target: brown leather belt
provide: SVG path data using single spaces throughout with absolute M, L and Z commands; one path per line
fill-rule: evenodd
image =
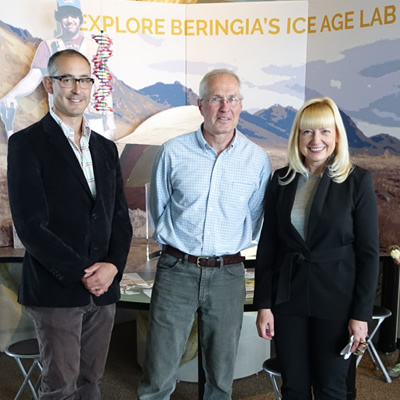
M 188 262 L 196 264 L 199 267 L 220 267 L 222 259 L 224 265 L 238 264 L 239 263 L 244 262 L 245 258 L 238 253 L 232 255 L 228 255 L 213 257 L 197 256 L 187 255 Z M 178 259 L 183 260 L 187 254 L 171 246 L 167 245 L 163 247 L 163 252 L 172 256 Z

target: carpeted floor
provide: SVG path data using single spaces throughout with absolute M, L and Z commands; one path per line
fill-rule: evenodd
M 135 392 L 140 379 L 141 371 L 136 361 L 136 333 L 135 322 L 125 322 L 115 326 L 102 388 L 103 394 L 103 400 L 133 400 L 137 399 Z M 400 378 L 395 379 L 391 384 L 386 383 L 380 371 L 375 369 L 367 354 L 363 359 L 357 371 L 357 400 L 395 400 L 400 399 Z M 275 400 L 269 379 L 263 371 L 258 374 L 250 377 L 235 380 L 233 390 L 233 400 Z M 22 381 L 22 376 L 15 361 L 3 353 L 0 353 L 0 400 L 12 400 L 15 396 Z M 179 382 L 175 391 L 170 400 L 197 400 L 197 384 L 191 383 Z M 383 363 L 388 366 L 392 365 L 397 361 L 398 351 L 382 356 Z M 19 399 L 26 400 L 31 399 L 30 393 L 27 389 Z

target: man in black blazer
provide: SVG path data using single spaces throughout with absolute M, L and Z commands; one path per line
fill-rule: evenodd
M 91 131 L 83 113 L 89 102 L 93 82 L 89 61 L 76 50 L 64 50 L 53 55 L 48 62 L 48 76 L 44 77 L 43 84 L 47 92 L 53 95 L 54 106 L 42 120 L 15 134 L 9 139 L 8 156 L 8 184 L 11 209 L 16 230 L 26 250 L 18 299 L 33 319 L 39 343 L 43 368 L 40 399 L 100 399 L 100 380 L 103 374 L 115 315 L 115 305 L 120 296 L 119 286 L 130 247 L 132 230 L 124 193 L 117 149 L 114 143 Z

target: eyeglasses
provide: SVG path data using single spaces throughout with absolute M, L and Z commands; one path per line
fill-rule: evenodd
M 73 88 L 76 84 L 76 82 L 79 82 L 80 86 L 82 89 L 86 89 L 91 88 L 94 83 L 94 79 L 89 77 L 80 78 L 76 78 L 69 76 L 64 75 L 62 76 L 50 76 L 50 78 L 55 79 L 56 79 L 60 82 L 60 86 L 63 88 Z
M 241 103 L 243 99 L 241 98 L 232 96 L 227 98 L 222 97 L 218 96 L 214 96 L 206 100 L 209 104 L 213 106 L 217 105 L 221 105 L 226 102 L 231 106 L 233 106 L 237 105 Z

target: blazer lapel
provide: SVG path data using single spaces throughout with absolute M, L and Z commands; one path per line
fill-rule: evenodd
M 326 168 L 320 181 L 316 192 L 314 198 L 312 206 L 310 212 L 308 225 L 307 238 L 310 239 L 315 231 L 323 211 L 323 208 L 328 191 L 332 182 L 331 178 L 328 175 L 328 168 Z
M 60 157 L 65 160 L 72 172 L 82 185 L 87 193 L 92 197 L 90 190 L 82 169 L 71 146 L 68 141 L 61 129 L 56 122 L 49 113 L 43 120 L 44 131 L 49 142 L 53 147 L 55 152 L 59 153 Z
M 281 198 L 277 201 L 281 205 L 281 209 L 279 215 L 281 216 L 284 226 L 288 227 L 290 231 L 290 235 L 303 247 L 307 247 L 305 242 L 297 230 L 293 225 L 291 221 L 291 214 L 293 206 L 298 184 L 299 174 L 297 173 L 294 179 L 290 184 L 281 186 L 280 194 Z
M 103 163 L 99 163 L 99 159 L 103 156 L 99 154 L 101 151 L 101 147 L 98 142 L 96 137 L 92 134 L 90 138 L 89 148 L 91 155 L 95 180 L 96 188 L 96 198 L 97 200 L 99 198 L 99 194 L 101 194 L 103 189 L 102 187 L 103 179 L 101 178 L 102 174 L 101 168 Z
M 107 152 L 107 148 L 103 141 L 101 140 L 99 135 L 92 131 L 89 144 L 89 148 L 91 155 L 93 166 L 95 180 L 96 186 L 96 200 L 109 190 L 109 183 L 106 178 L 112 169 L 114 164 L 110 158 L 110 154 Z

